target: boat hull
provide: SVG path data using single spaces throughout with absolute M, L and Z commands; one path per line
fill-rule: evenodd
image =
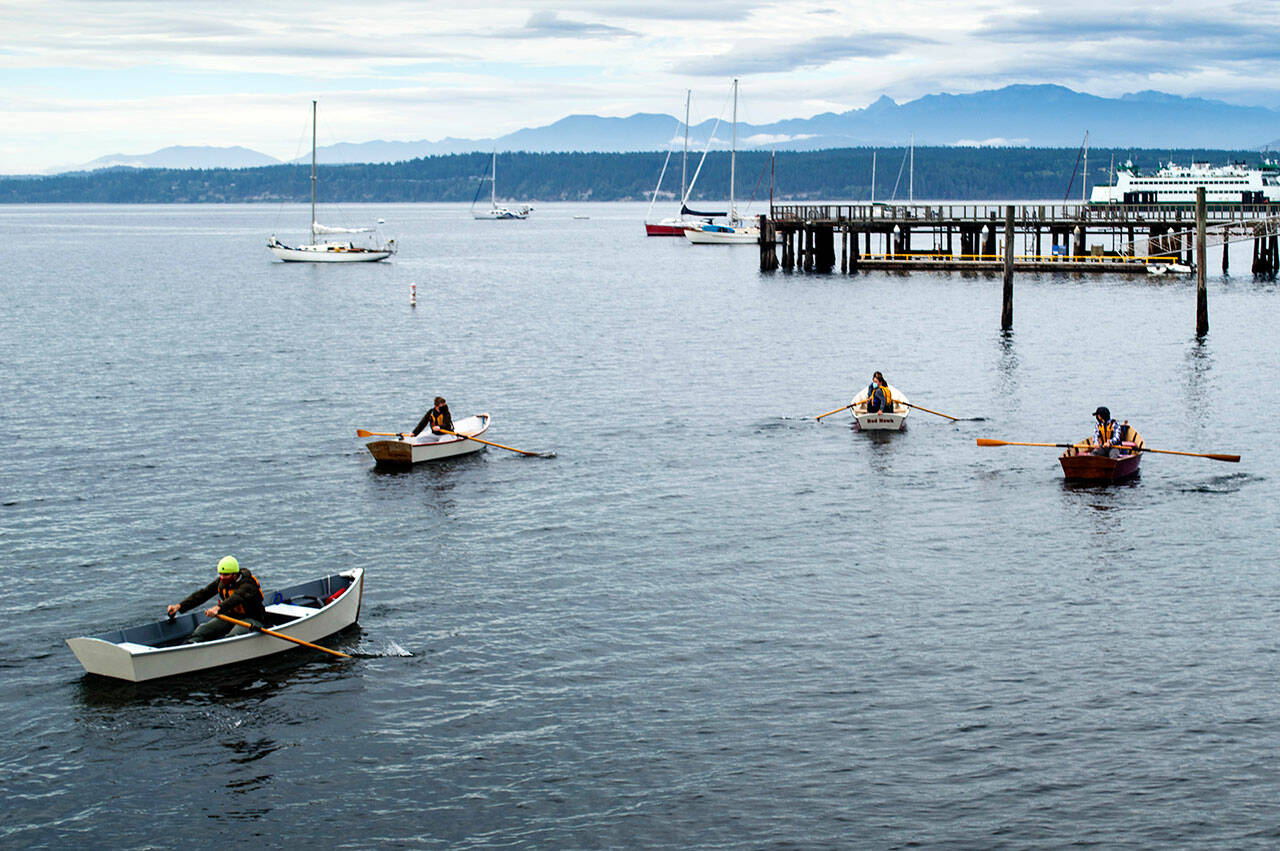
M 691 228 L 685 230 L 683 234 L 690 243 L 697 244 L 758 244 L 760 236 L 758 228 L 736 228 L 707 230 L 707 229 Z
M 1138 475 L 1141 453 L 1137 452 L 1115 458 L 1099 455 L 1093 455 L 1086 451 L 1068 449 L 1059 459 L 1066 481 L 1110 483 L 1123 480 Z
M 645 222 L 646 235 L 652 237 L 680 237 L 684 235 L 688 225 L 673 223 L 653 223 Z
M 526 220 L 533 208 L 522 208 L 518 210 L 500 207 L 479 213 L 473 213 L 473 218 L 477 220 Z
M 394 254 L 394 248 L 374 249 L 350 246 L 350 244 L 320 244 L 291 247 L 278 242 L 267 244 L 273 254 L 279 259 L 285 262 L 322 262 L 326 263 L 373 262 L 384 260 Z
M 414 442 L 412 438 L 404 440 L 397 439 L 371 441 L 366 446 L 379 467 L 407 467 L 417 463 L 442 459 L 476 452 L 484 448 L 485 444 L 472 440 L 441 435 L 442 440 Z M 453 430 L 476 437 L 486 433 L 490 424 L 490 414 L 482 413 L 457 422 Z
M 196 644 L 176 644 L 207 619 L 197 610 L 169 620 L 105 634 L 67 639 L 67 644 L 88 673 L 134 682 L 139 682 L 202 671 L 247 661 L 299 648 L 296 643 L 257 632 Z M 331 588 L 346 586 L 339 597 L 317 609 L 283 603 L 267 606 L 268 618 L 283 621 L 269 628 L 291 637 L 313 643 L 357 623 L 362 600 L 364 570 L 358 568 L 281 590 L 284 600 L 308 596 L 323 600 Z M 153 646 L 145 641 L 170 646 Z
M 867 414 L 855 414 L 855 430 L 862 431 L 902 431 L 906 429 L 907 414 L 895 412 Z

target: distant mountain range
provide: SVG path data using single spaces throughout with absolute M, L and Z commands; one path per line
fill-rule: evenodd
M 876 146 L 902 146 L 911 134 L 917 146 L 962 146 L 1079 147 L 1087 130 L 1093 147 L 1162 149 L 1191 148 L 1262 150 L 1280 146 L 1280 111 L 1150 91 L 1127 94 L 1117 98 L 1098 97 L 1054 85 L 1012 85 L 999 89 L 959 95 L 935 94 L 900 104 L 885 96 L 865 108 L 757 125 L 738 124 L 739 149 L 811 150 Z M 627 152 L 665 150 L 683 133 L 678 119 L 667 115 L 639 113 L 625 118 L 572 115 L 545 126 L 519 130 L 501 137 L 485 139 L 447 138 L 437 141 L 339 143 L 317 149 L 317 159 L 324 164 L 401 162 L 428 156 L 484 151 L 573 152 Z M 143 168 L 242 168 L 278 164 L 281 160 L 241 147 L 194 147 L 178 146 L 143 155 L 110 155 L 73 168 L 53 169 L 50 173 L 124 166 Z M 710 120 L 690 128 L 691 145 L 701 150 L 715 122 Z M 727 117 L 716 132 L 716 148 L 728 146 L 729 128 Z

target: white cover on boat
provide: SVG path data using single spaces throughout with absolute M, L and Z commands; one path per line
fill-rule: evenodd
M 344 234 L 365 233 L 372 232 L 374 228 L 349 228 L 325 226 L 313 221 L 313 229 L 316 234 Z

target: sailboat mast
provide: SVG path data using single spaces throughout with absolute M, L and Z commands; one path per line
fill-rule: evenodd
M 1088 163 L 1088 138 L 1089 134 L 1086 130 L 1084 141 L 1084 172 L 1082 178 L 1082 203 L 1087 203 Z
M 733 79 L 733 121 L 731 137 L 731 166 L 730 189 L 730 200 L 729 211 L 731 220 L 736 222 L 737 216 L 735 202 L 734 189 L 736 174 L 736 131 L 737 109 L 738 78 Z
M 311 220 L 311 233 L 312 237 L 311 241 L 313 245 L 316 243 L 316 233 L 315 229 L 316 219 L 315 205 L 316 193 L 316 100 L 313 100 L 313 121 L 312 158 L 310 180 Z
M 691 90 L 686 90 L 686 111 L 684 125 L 684 146 L 682 156 L 682 184 L 681 195 L 682 203 L 686 193 L 686 181 L 687 159 L 689 132 L 690 104 Z
M 491 169 L 491 206 L 496 209 L 496 149 L 493 153 Z
M 909 180 L 909 202 L 913 203 L 914 199 L 913 187 L 914 181 L 914 133 L 912 132 L 909 139 L 910 153 Z
M 872 175 L 871 176 L 871 196 L 870 200 L 873 205 L 875 202 L 875 193 L 876 171 L 876 151 L 873 149 Z

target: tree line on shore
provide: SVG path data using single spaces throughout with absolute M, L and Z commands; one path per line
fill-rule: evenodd
M 1210 150 L 1098 149 L 1089 152 L 1087 176 L 1081 151 L 1073 149 L 998 147 L 917 147 L 912 153 L 901 147 L 779 151 L 771 165 L 769 151 L 738 152 L 735 195 L 742 207 L 753 198 L 757 210 L 772 196 L 779 201 L 872 201 L 872 165 L 875 161 L 874 200 L 904 202 L 909 198 L 954 201 L 999 200 L 1079 200 L 1083 177 L 1090 186 L 1109 183 L 1115 166 L 1131 160 L 1135 167 L 1151 171 L 1168 162 L 1260 163 L 1257 151 Z M 139 169 L 123 167 L 46 176 L 0 177 L 0 203 L 204 203 L 305 202 L 310 198 L 309 165 L 291 164 L 241 169 Z M 583 201 L 648 201 L 667 153 L 545 153 L 511 152 L 498 154 L 498 197 L 526 202 Z M 489 153 L 471 153 L 428 157 L 398 163 L 325 165 L 318 167 L 318 200 L 333 202 L 468 202 L 488 195 Z M 718 150 L 707 155 L 689 202 L 720 201 L 728 197 L 730 154 Z M 681 174 L 680 152 L 669 161 L 659 198 L 671 202 L 679 199 Z M 687 172 L 691 179 L 702 154 L 689 153 Z

